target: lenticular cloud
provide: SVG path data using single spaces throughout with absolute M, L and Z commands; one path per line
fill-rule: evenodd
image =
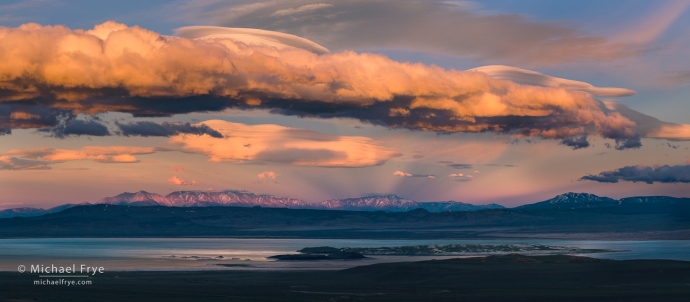
M 520 137 L 539 137 L 549 139 L 566 139 L 590 134 L 615 139 L 622 148 L 639 146 L 639 135 L 634 122 L 585 93 L 565 87 L 542 87 L 518 84 L 512 81 L 495 79 L 481 72 L 448 70 L 433 66 L 397 62 L 381 55 L 348 51 L 322 55 L 299 47 L 276 47 L 269 44 L 246 43 L 221 34 L 198 39 L 165 36 L 136 26 L 132 27 L 107 21 L 91 30 L 74 30 L 61 26 L 23 25 L 17 28 L 0 28 L 0 129 L 55 126 L 81 113 L 87 115 L 110 111 L 131 113 L 135 116 L 162 116 L 199 111 L 214 111 L 229 108 L 264 108 L 278 114 L 327 118 L 352 118 L 378 125 L 439 132 L 494 132 Z

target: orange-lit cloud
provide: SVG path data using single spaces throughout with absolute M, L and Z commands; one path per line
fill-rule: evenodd
M 281 174 L 276 173 L 272 171 L 266 171 L 258 174 L 258 178 L 261 180 L 268 179 L 275 179 Z
M 172 184 L 177 185 L 194 185 L 198 184 L 198 182 L 193 180 L 189 181 L 187 181 L 183 179 L 176 176 L 171 176 L 167 181 Z
M 173 166 L 172 169 L 175 172 L 181 173 L 185 172 L 185 168 L 182 166 Z
M 392 158 L 400 155 L 398 151 L 381 146 L 380 143 L 366 137 L 352 136 L 337 136 L 320 133 L 305 129 L 291 128 L 275 125 L 248 125 L 217 120 L 210 120 L 200 123 L 210 127 L 223 134 L 224 138 L 215 138 L 208 135 L 177 135 L 169 139 L 170 144 L 181 144 L 180 150 L 184 152 L 203 154 L 209 156 L 209 160 L 213 162 L 231 162 L 258 161 L 289 164 L 301 166 L 340 167 L 363 167 L 379 165 Z
M 77 150 L 49 148 L 40 148 L 18 149 L 11 150 L 3 154 L 14 155 L 25 159 L 34 160 L 40 160 L 49 163 L 58 163 L 70 161 L 85 160 L 90 160 L 101 163 L 135 163 L 140 161 L 134 155 L 151 154 L 156 152 L 156 148 L 148 147 L 108 146 L 87 146 Z
M 277 113 L 302 116 L 331 117 L 349 117 L 384 126 L 443 132 L 479 132 L 490 131 L 523 137 L 564 138 L 590 133 L 621 140 L 638 139 L 634 123 L 616 112 L 605 110 L 600 102 L 581 92 L 563 88 L 524 86 L 513 82 L 493 79 L 482 73 L 458 71 L 420 64 L 401 63 L 380 55 L 347 51 L 339 53 L 320 55 L 301 49 L 282 49 L 261 45 L 251 45 L 222 38 L 194 40 L 164 36 L 138 27 L 131 27 L 107 21 L 91 30 L 71 30 L 62 26 L 45 26 L 26 24 L 17 28 L 0 28 L 0 45 L 13 51 L 0 52 L 0 72 L 3 76 L 0 87 L 4 91 L 0 105 L 9 101 L 28 100 L 57 109 L 90 114 L 106 111 L 130 112 L 135 115 L 162 115 L 197 111 L 220 110 L 228 107 L 273 109 Z M 0 116 L 0 129 L 4 125 Z

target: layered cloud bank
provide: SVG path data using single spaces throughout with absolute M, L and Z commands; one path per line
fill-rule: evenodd
M 671 166 L 667 165 L 659 166 L 652 166 L 639 165 L 635 166 L 627 166 L 611 171 L 606 171 L 602 172 L 597 175 L 588 175 L 581 178 L 583 180 L 589 180 L 608 183 L 616 183 L 620 181 L 643 182 L 650 184 L 655 182 L 664 183 L 690 183 L 690 165 L 679 165 Z
M 109 111 L 128 112 L 136 116 L 164 116 L 179 113 L 221 110 L 228 108 L 265 108 L 280 114 L 328 118 L 347 117 L 383 126 L 442 132 L 494 132 L 520 137 L 539 137 L 547 139 L 571 139 L 585 135 L 598 135 L 615 140 L 619 149 L 640 146 L 636 123 L 582 91 L 602 95 L 629 95 L 627 89 L 599 88 L 568 82 L 551 87 L 518 84 L 511 81 L 495 79 L 483 72 L 447 70 L 433 66 L 397 62 L 380 55 L 345 52 L 321 55 L 299 48 L 278 48 L 264 44 L 246 43 L 226 35 L 204 35 L 202 39 L 168 37 L 137 27 L 131 27 L 107 21 L 91 30 L 73 30 L 60 26 L 24 25 L 18 28 L 0 28 L 0 129 L 54 127 L 55 137 L 62 133 L 104 135 L 109 131 L 93 123 L 74 125 L 70 124 L 76 114 L 92 114 Z M 189 125 L 144 123 L 119 125 L 123 135 L 173 135 L 179 133 L 214 134 L 207 129 L 195 129 Z M 241 157 L 214 157 L 218 160 L 241 160 Z M 315 157 L 333 157 L 324 153 Z
M 277 125 L 248 125 L 217 120 L 210 120 L 196 124 L 166 124 L 152 126 L 144 124 L 143 130 L 139 129 L 136 135 L 151 136 L 170 136 L 170 146 L 164 147 L 98 146 L 87 146 L 77 150 L 49 148 L 14 149 L 0 154 L 0 170 L 50 169 L 49 165 L 57 163 L 72 161 L 89 160 L 101 163 L 136 163 L 141 161 L 135 156 L 159 152 L 178 151 L 209 156 L 210 162 L 258 162 L 284 164 L 301 166 L 336 167 L 358 168 L 380 165 L 391 159 L 403 155 L 396 150 L 384 147 L 381 143 L 366 137 L 329 135 L 305 129 L 284 127 Z M 275 178 L 278 174 L 269 171 L 259 174 L 259 178 Z M 176 172 L 184 172 L 184 168 L 177 166 L 172 168 Z M 130 131 L 129 136 L 135 131 L 125 127 L 122 131 Z M 165 127 L 173 125 L 176 127 L 158 129 L 157 126 Z M 140 124 L 134 123 L 132 127 L 140 127 Z M 179 181 L 180 186 L 186 182 Z M 200 128 L 205 132 L 197 132 Z

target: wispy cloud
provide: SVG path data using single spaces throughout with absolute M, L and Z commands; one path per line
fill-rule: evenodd
M 333 4 L 317 3 L 314 4 L 309 4 L 300 6 L 296 8 L 281 9 L 270 15 L 276 17 L 295 15 L 296 14 L 303 13 L 312 12 L 326 8 L 333 7 Z
M 50 170 L 51 168 L 48 162 L 39 160 L 32 160 L 0 155 L 0 170 Z
M 11 155 L 18 156 L 24 159 L 33 160 L 39 160 L 48 163 L 59 163 L 71 161 L 90 160 L 101 163 L 136 163 L 140 161 L 134 155 L 152 154 L 156 152 L 157 148 L 149 147 L 108 146 L 87 146 L 80 149 L 74 150 L 65 149 L 47 148 L 14 149 L 4 153 L 5 156 Z
M 635 19 L 636 24 L 626 27 L 626 29 L 615 36 L 613 40 L 625 43 L 646 44 L 657 38 L 667 30 L 671 24 L 675 22 L 690 6 L 690 1 L 686 0 L 672 0 L 674 1 L 659 2 L 664 4 L 644 19 Z
M 212 120 L 198 124 L 208 126 L 222 134 L 224 138 L 216 138 L 208 136 L 184 135 L 176 135 L 168 141 L 173 144 L 181 144 L 180 151 L 209 155 L 209 160 L 215 162 L 236 162 L 253 161 L 288 164 L 300 166 L 337 167 L 364 167 L 380 165 L 390 159 L 401 155 L 398 151 L 384 147 L 378 142 L 366 137 L 352 136 L 338 136 L 325 134 L 305 129 L 291 128 L 275 125 L 247 125 L 216 120 Z
M 330 48 L 343 49 L 401 49 L 463 56 L 481 60 L 501 60 L 520 64 L 549 65 L 585 60 L 608 60 L 631 56 L 636 51 L 621 43 L 612 43 L 605 38 L 592 35 L 552 22 L 538 22 L 517 14 L 490 14 L 474 11 L 476 6 L 454 1 L 374 0 L 337 1 L 329 5 L 317 0 L 299 0 L 295 1 L 238 1 L 224 4 L 210 3 L 206 10 L 197 8 L 196 18 L 202 16 L 220 26 L 261 28 L 296 34 L 316 41 Z

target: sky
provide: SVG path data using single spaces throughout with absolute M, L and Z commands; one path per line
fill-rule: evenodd
M 316 201 L 391 193 L 418 201 L 454 201 L 512 206 L 541 201 L 566 192 L 584 192 L 617 198 L 646 195 L 690 197 L 690 66 L 690 1 L 383 1 L 327 1 L 319 0 L 227 1 L 211 0 L 145 1 L 27 0 L 0 3 L 0 208 L 49 207 L 66 203 L 95 202 L 104 197 L 142 190 L 162 194 L 183 190 L 237 190 Z

